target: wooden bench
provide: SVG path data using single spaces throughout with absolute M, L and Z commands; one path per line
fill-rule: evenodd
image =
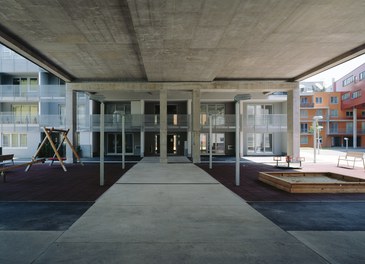
M 294 168 L 290 165 L 294 163 L 299 163 L 299 168 L 303 167 L 302 166 L 302 162 L 306 161 L 304 157 L 300 157 L 284 156 L 286 157 L 279 156 L 275 156 L 274 155 L 273 160 L 276 161 L 276 167 L 285 167 L 279 165 L 279 161 L 285 161 L 286 165 L 287 164 L 286 168 Z
M 33 160 L 29 162 L 24 163 L 15 165 L 14 162 L 12 166 L 6 166 L 0 167 L 0 175 L 2 176 L 4 184 L 6 181 L 6 177 L 5 172 L 10 170 L 18 168 L 24 166 L 28 166 L 37 163 L 44 163 L 45 161 L 45 159 L 43 158 L 39 158 L 41 159 Z
M 337 167 L 342 167 L 353 168 L 355 167 L 355 164 L 357 160 L 362 160 L 364 169 L 365 169 L 365 165 L 363 153 L 361 152 L 347 152 L 345 156 L 339 156 L 338 158 L 338 162 Z M 344 163 L 340 161 L 346 161 L 346 166 L 339 164 L 342 163 L 342 164 Z M 351 164 L 349 164 L 350 162 Z M 351 166 L 352 164 L 352 167 Z
M 0 166 L 3 166 L 7 164 L 8 163 L 12 163 L 10 164 L 14 165 L 14 154 L 7 154 L 3 155 L 0 155 Z

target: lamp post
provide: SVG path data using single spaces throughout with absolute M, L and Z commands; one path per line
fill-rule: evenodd
M 314 163 L 316 163 L 316 150 L 317 134 L 317 126 L 318 120 L 324 119 L 323 118 L 323 116 L 314 116 L 313 119 L 313 129 L 314 133 L 313 140 L 314 147 L 313 145 L 314 153 Z
M 239 186 L 240 184 L 240 154 L 239 156 L 240 148 L 240 101 L 245 100 L 249 100 L 251 99 L 251 95 L 249 94 L 239 94 L 234 97 L 234 101 L 236 102 L 236 145 L 235 149 L 236 153 L 236 157 L 235 176 L 235 182 L 236 186 Z

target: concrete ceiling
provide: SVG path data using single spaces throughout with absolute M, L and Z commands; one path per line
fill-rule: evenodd
M 297 80 L 312 75 L 320 70 L 340 63 L 363 53 L 365 46 L 365 1 L 355 0 L 184 0 L 1 0 L 0 15 L 0 41 L 66 81 L 132 81 L 167 82 L 194 81 L 207 82 L 218 80 Z

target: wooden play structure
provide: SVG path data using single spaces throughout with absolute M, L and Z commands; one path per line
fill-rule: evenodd
M 26 166 L 25 172 L 29 170 L 33 163 L 31 163 L 33 162 L 37 160 L 36 158 L 44 145 L 48 142 L 52 148 L 54 152 L 54 156 L 47 159 L 51 160 L 50 166 L 51 165 L 56 161 L 59 161 L 64 171 L 66 172 L 67 170 L 64 164 L 64 162 L 65 158 L 60 155 L 59 151 L 65 141 L 69 146 L 80 164 L 83 165 L 78 154 L 77 153 L 74 147 L 68 138 L 67 135 L 70 129 L 65 130 L 61 129 L 51 128 L 44 127 L 43 129 L 45 133 L 45 137 L 39 146 L 33 157 L 32 156 L 32 162 Z M 62 137 L 57 147 L 56 145 L 52 139 L 52 134 L 54 133 L 60 133 Z

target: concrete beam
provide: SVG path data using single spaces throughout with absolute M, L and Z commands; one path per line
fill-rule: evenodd
M 284 91 L 288 91 L 292 89 L 292 83 L 284 81 L 214 81 L 212 82 L 84 82 L 80 83 L 76 82 L 69 84 L 71 89 L 80 91 L 93 92 L 101 92 L 106 90 L 111 91 L 159 91 L 163 88 L 169 90 L 191 91 L 199 88 L 202 91 L 216 91 L 223 90 L 228 91 L 261 92 Z
M 73 76 L 53 63 L 39 52 L 33 48 L 25 42 L 16 36 L 0 25 L 0 42 L 4 45 L 16 52 L 22 56 L 48 71 L 66 82 L 71 82 L 74 78 Z

